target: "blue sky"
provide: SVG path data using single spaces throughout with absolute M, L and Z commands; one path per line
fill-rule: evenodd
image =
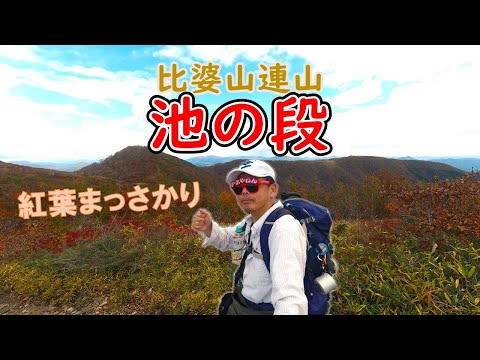
M 130 145 L 147 145 L 155 127 L 146 120 L 150 96 L 159 94 L 157 68 L 164 63 L 168 70 L 174 61 L 187 72 L 187 81 L 194 63 L 205 65 L 210 62 L 221 66 L 220 76 L 233 72 L 238 63 L 244 64 L 246 72 L 260 73 L 259 64 L 270 66 L 277 62 L 287 66 L 290 84 L 295 73 L 302 73 L 305 64 L 311 65 L 313 73 L 322 74 L 322 89 L 318 94 L 332 106 L 332 117 L 323 138 L 334 146 L 330 156 L 367 155 L 392 157 L 401 156 L 480 156 L 480 112 L 477 97 L 480 80 L 480 46 L 345 46 L 267 45 L 156 46 L 0 46 L 0 161 L 22 160 L 35 161 L 96 160 L 104 158 Z M 210 114 L 228 100 L 241 98 L 253 100 L 262 106 L 270 118 L 271 101 L 282 94 L 264 91 L 229 93 L 223 83 L 220 95 L 202 94 L 196 95 L 196 102 L 207 106 Z M 205 155 L 239 156 L 258 155 L 273 156 L 271 148 L 265 142 L 246 153 L 234 145 L 221 149 L 214 144 Z M 178 98 L 178 93 L 166 92 L 160 94 L 168 98 Z M 200 154 L 173 154 L 183 159 Z M 303 156 L 314 156 L 310 151 Z

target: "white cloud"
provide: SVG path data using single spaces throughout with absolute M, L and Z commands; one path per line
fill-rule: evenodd
M 347 107 L 366 103 L 379 97 L 382 95 L 381 84 L 379 81 L 371 80 L 366 80 L 360 85 L 352 88 L 352 89 L 342 92 L 338 95 L 334 97 L 328 102 L 337 106 L 343 107 Z
M 99 67 L 86 67 L 77 65 L 71 66 L 66 66 L 60 63 L 55 61 L 48 62 L 48 64 L 51 69 L 62 72 L 67 73 L 74 75 L 76 74 L 83 75 L 87 77 L 91 77 L 109 80 L 116 80 L 116 74 Z
M 334 150 L 331 155 L 344 156 L 352 154 L 386 156 L 418 155 L 449 156 L 479 155 L 480 147 L 478 139 L 480 110 L 476 103 L 476 87 L 480 80 L 480 72 L 474 67 L 463 67 L 437 74 L 426 81 L 398 87 L 393 90 L 386 104 L 360 108 L 344 113 L 334 114 L 324 138 L 332 143 Z
M 153 52 L 152 56 L 159 59 L 163 61 L 167 58 L 182 64 L 183 65 L 191 65 L 194 61 L 187 51 L 187 48 L 183 46 L 173 46 L 169 45 L 171 46 L 166 46 L 158 50 Z
M 240 56 L 242 56 L 251 61 L 274 61 L 270 54 L 275 48 L 275 46 L 257 45 L 193 45 L 191 46 L 168 46 L 159 50 L 153 54 L 156 57 L 165 57 L 177 59 L 188 64 L 193 62 L 193 59 L 200 61 L 220 62 L 221 64 L 229 66 Z
M 115 73 L 99 68 L 88 68 L 79 66 L 71 67 L 60 66 L 54 62 L 52 70 L 19 69 L 5 64 L 0 64 L 0 73 L 3 83 L 4 77 L 9 82 L 0 84 L 1 87 L 10 89 L 19 85 L 28 85 L 51 91 L 56 92 L 79 99 L 93 101 L 108 106 L 112 100 L 128 103 L 132 103 L 135 98 L 139 96 L 150 95 L 157 93 L 157 79 L 152 77 L 148 78 L 143 74 L 138 72 L 119 72 Z M 101 78 L 89 78 L 74 76 L 79 73 L 94 75 L 101 75 Z M 65 71 L 69 70 L 67 75 L 58 73 L 53 70 L 60 70 Z
M 168 57 L 177 58 L 181 56 L 185 53 L 185 49 L 184 47 L 176 46 L 166 46 L 161 49 L 154 52 L 153 55 L 155 57 L 161 57 L 163 56 Z
M 22 61 L 37 62 L 41 59 L 37 56 L 35 52 L 37 48 L 36 46 L 31 46 L 9 45 L 0 45 L 0 58 L 2 57 L 7 58 L 11 60 Z
M 152 127 L 146 119 L 145 115 L 148 110 L 148 101 L 152 95 L 156 93 L 156 80 L 143 78 L 136 73 L 113 73 L 99 68 L 65 67 L 61 69 L 85 74 L 102 75 L 104 79 L 93 79 L 79 78 L 72 75 L 63 76 L 55 73 L 51 70 L 18 69 L 5 64 L 0 64 L 0 104 L 0 120 L 2 128 L 0 135 L 0 153 L 3 157 L 34 161 L 48 161 L 56 159 L 98 158 L 107 156 L 129 145 L 146 145 L 151 134 Z M 73 101 L 69 104 L 43 104 L 33 101 L 25 96 L 12 96 L 12 89 L 20 85 L 29 85 L 69 95 L 75 98 L 89 100 L 109 105 L 112 99 L 132 105 L 132 116 L 112 120 L 84 111 Z
M 139 130 L 133 131 L 120 121 L 104 121 L 96 115 L 82 112 L 74 105 L 48 105 L 35 103 L 27 99 L 11 96 L 0 111 L 1 124 L 2 128 L 0 143 L 0 154 L 5 157 L 14 158 L 18 160 L 45 161 L 65 159 L 91 159 L 107 156 L 129 145 L 140 144 L 146 144 L 148 140 L 148 132 Z M 73 127 L 70 125 L 73 119 L 78 126 Z
M 432 78 L 438 74 L 464 64 L 480 65 L 480 46 L 416 45 L 412 46 L 394 45 L 368 45 L 346 46 L 330 45 L 326 46 L 294 45 L 279 46 L 279 50 L 291 55 L 299 56 L 313 65 L 316 72 L 321 72 L 324 76 L 324 86 L 329 86 L 340 89 L 352 81 L 372 79 L 396 81 L 400 83 L 414 81 L 424 81 Z
M 323 73 L 323 87 L 334 87 L 341 92 L 330 99 L 324 97 L 333 107 L 338 106 L 350 111 L 334 113 L 323 138 L 333 144 L 333 156 L 363 155 L 386 156 L 423 155 L 454 156 L 479 155 L 480 113 L 477 96 L 480 82 L 480 46 L 278 46 L 214 46 L 166 47 L 155 56 L 183 57 L 200 61 L 216 61 L 229 65 L 242 56 L 254 61 L 261 61 L 282 53 L 273 60 L 283 62 L 293 56 L 300 56 L 312 65 L 312 71 Z M 145 118 L 150 97 L 158 92 L 156 75 L 133 71 L 113 72 L 107 68 L 64 65 L 58 62 L 44 62 L 43 70 L 33 68 L 23 69 L 0 63 L 0 120 L 2 127 L 0 134 L 0 155 L 31 161 L 49 161 L 60 157 L 73 159 L 106 157 L 130 145 L 146 145 L 155 128 Z M 132 114 L 110 119 L 85 111 L 74 99 L 68 104 L 39 104 L 26 97 L 12 96 L 12 90 L 19 85 L 27 85 L 60 93 L 77 99 L 93 101 L 110 107 L 115 100 L 130 105 Z M 0 47 L 0 56 L 19 60 L 40 61 L 36 47 Z M 235 145 L 224 149 L 213 144 L 209 154 L 244 157 L 265 152 L 274 155 L 265 143 L 250 152 L 243 152 Z M 394 88 L 384 103 L 371 106 L 363 105 L 381 96 L 382 81 L 391 81 L 401 85 Z M 211 114 L 222 103 L 220 97 L 220 103 L 208 106 Z M 192 157 L 192 154 L 173 154 L 181 158 Z M 168 98 L 178 94 L 162 93 Z M 78 127 L 69 126 L 73 121 Z M 309 151 L 304 156 L 313 156 Z
M 480 65 L 480 46 L 476 45 L 457 46 L 433 45 L 359 45 L 352 46 L 335 45 L 195 45 L 191 46 L 167 46 L 156 52 L 156 56 L 195 58 L 204 61 L 218 61 L 226 65 L 231 65 L 239 56 L 243 56 L 252 61 L 282 61 L 293 56 L 302 58 L 312 65 L 312 71 L 322 73 L 324 78 L 324 86 L 342 89 L 353 81 L 362 81 L 374 79 L 378 81 L 388 80 L 402 83 L 427 80 L 443 72 L 461 65 L 470 64 L 476 66 Z

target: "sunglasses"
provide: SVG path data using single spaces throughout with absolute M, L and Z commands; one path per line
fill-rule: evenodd
M 233 192 L 237 195 L 243 194 L 242 193 L 244 188 L 246 188 L 249 193 L 254 193 L 258 191 L 259 187 L 259 185 L 264 184 L 272 184 L 272 182 L 267 180 L 261 181 L 254 179 L 238 179 L 240 180 L 236 180 L 231 183 L 231 188 Z

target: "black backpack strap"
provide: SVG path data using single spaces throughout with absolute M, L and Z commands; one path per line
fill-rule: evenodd
M 246 259 L 251 252 L 252 252 L 252 247 L 250 246 L 252 245 L 248 246 L 244 252 L 241 262 L 239 266 L 234 275 L 234 288 L 236 288 L 240 279 L 243 278 L 243 274 L 245 266 Z M 250 237 L 251 236 L 251 232 L 250 231 L 249 236 Z M 247 242 L 251 244 L 250 240 Z
M 268 270 L 270 273 L 270 253 L 268 243 L 269 236 L 273 226 L 274 222 L 281 217 L 285 215 L 292 214 L 290 211 L 285 208 L 281 207 L 276 209 L 271 213 L 269 214 L 261 228 L 260 235 L 260 243 L 263 259 Z

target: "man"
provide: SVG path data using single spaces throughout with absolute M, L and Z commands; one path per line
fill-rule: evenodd
M 268 215 L 283 204 L 276 198 L 279 189 L 274 169 L 264 161 L 253 160 L 245 162 L 227 174 L 226 181 L 235 194 L 238 205 L 248 215 L 235 226 L 222 227 L 212 219 L 211 214 L 205 209 L 199 209 L 192 217 L 192 228 L 204 238 L 203 246 L 214 246 L 223 251 L 245 249 L 244 257 L 236 275 L 237 279 L 233 294 L 228 302 L 227 314 L 283 314 L 306 315 L 308 311 L 307 299 L 305 295 L 303 282 L 305 269 L 307 240 L 305 232 L 299 222 L 290 215 L 282 216 L 274 223 L 268 239 L 270 254 L 270 273 L 268 270 L 261 254 L 260 243 L 260 231 Z M 224 296 L 222 303 L 229 298 Z M 243 230 L 239 237 L 238 230 Z M 222 308 L 226 304 L 221 304 L 220 313 Z

